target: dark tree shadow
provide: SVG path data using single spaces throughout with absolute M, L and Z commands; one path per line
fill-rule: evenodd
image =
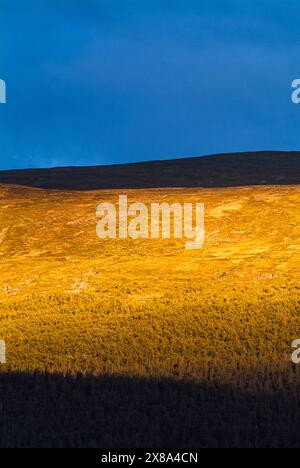
M 297 394 L 288 387 L 270 397 L 264 393 L 252 394 L 238 391 L 231 388 L 210 383 L 199 385 L 195 383 L 169 380 L 151 380 L 121 377 L 84 377 L 80 375 L 76 377 L 36 373 L 32 375 L 8 373 L 1 373 L 0 378 L 0 447 L 49 447 L 148 448 L 260 447 L 299 447 L 299 432 L 300 426 Z
M 122 165 L 87 167 L 73 167 L 49 169 L 39 169 L 20 171 L 0 171 L 0 184 L 9 184 L 48 189 L 69 190 L 125 189 L 166 188 L 179 187 L 194 188 L 198 187 L 209 188 L 257 185 L 291 185 L 300 184 L 300 152 L 258 152 L 256 153 L 243 153 L 220 155 L 215 155 L 204 157 Z

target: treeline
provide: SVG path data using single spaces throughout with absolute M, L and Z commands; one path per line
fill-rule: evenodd
M 189 289 L 185 295 L 175 294 L 155 299 L 141 305 L 118 298 L 94 294 L 33 296 L 1 305 L 0 320 L 0 338 L 7 342 L 7 364 L 0 368 L 0 447 L 144 447 L 148 448 L 231 447 L 298 447 L 300 422 L 298 404 L 300 389 L 300 366 L 293 366 L 291 360 L 291 341 L 298 338 L 300 305 L 298 291 L 283 296 L 270 291 L 258 297 L 229 293 L 224 297 L 209 298 L 197 290 Z
M 297 295 L 283 299 L 269 296 L 256 298 L 231 293 L 226 297 L 209 300 L 198 291 L 189 290 L 185 295 L 176 295 L 153 299 L 144 304 L 132 304 L 124 298 L 111 298 L 95 294 L 35 296 L 1 305 L 0 318 L 0 339 L 6 340 L 7 354 L 7 365 L 0 368 L 5 371 L 30 373 L 34 371 L 68 373 L 132 375 L 149 378 L 171 377 L 186 378 L 203 381 L 212 365 L 217 368 L 224 384 L 231 380 L 231 372 L 238 368 L 256 368 L 267 363 L 276 363 L 277 366 L 291 362 L 292 341 L 298 338 L 300 303 Z

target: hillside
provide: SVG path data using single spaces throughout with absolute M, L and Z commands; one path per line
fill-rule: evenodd
M 11 171 L 0 171 L 0 184 L 23 185 L 33 187 L 66 190 L 87 190 L 145 188 L 195 187 L 212 188 L 257 185 L 294 185 L 300 183 L 300 152 L 257 152 L 255 153 L 241 153 L 217 155 L 195 158 L 178 159 L 166 161 L 159 161 L 121 165 L 88 167 L 73 167 Z
M 291 364 L 291 341 L 299 337 L 300 187 L 300 153 L 252 153 L 120 166 L 0 172 L 0 338 L 7 342 L 7 364 L 0 369 L 0 385 L 16 388 L 17 399 L 25 398 L 27 385 L 34 390 L 34 397 L 42 406 L 38 389 L 47 393 L 48 381 L 55 375 L 49 395 L 68 401 L 71 394 L 79 407 L 81 398 L 91 398 L 93 409 L 92 422 L 79 444 L 77 439 L 80 423 L 69 408 L 71 424 L 69 445 L 105 444 L 109 438 L 111 446 L 132 446 L 135 440 L 158 447 L 160 441 L 132 423 L 134 417 L 145 422 L 154 407 L 164 416 L 151 418 L 152 432 L 164 437 L 165 429 L 173 427 L 165 441 L 166 447 L 179 441 L 177 446 L 216 445 L 244 445 L 248 439 L 251 446 L 272 445 L 272 436 L 284 447 L 286 434 L 290 434 L 289 444 L 295 446 L 296 396 L 299 391 L 299 373 Z M 200 202 L 205 204 L 206 239 L 203 250 L 185 251 L 183 240 L 99 240 L 96 235 L 96 207 L 103 201 L 117 202 L 119 194 L 127 194 L 130 202 Z M 34 412 L 31 420 L 42 426 L 40 436 L 33 430 L 29 441 L 22 439 L 24 445 L 56 443 L 59 424 L 55 421 L 49 434 Z M 114 414 L 114 431 L 106 433 L 94 427 L 107 417 L 106 404 Z M 12 427 L 0 428 L 7 445 L 18 436 Z M 123 401 L 125 388 L 134 393 L 139 406 Z M 129 419 L 131 429 L 129 433 L 117 432 Z M 74 382 L 68 374 L 75 375 L 79 372 L 85 375 Z M 2 402 L 8 413 L 12 401 L 8 398 Z M 110 391 L 115 392 L 116 407 L 110 400 Z M 142 393 L 149 392 L 149 401 L 143 402 Z M 16 422 L 21 425 L 22 415 L 16 412 Z M 220 411 L 214 427 L 214 411 Z M 261 437 L 253 436 L 259 425 Z M 273 433 L 268 428 L 273 419 Z M 104 392 L 101 398 L 95 389 Z M 193 423 L 196 433 L 188 427 Z M 245 431 L 234 430 L 240 425 Z
M 296 183 L 300 176 L 300 155 L 296 154 L 258 154 L 230 155 L 135 165 L 92 168 L 0 172 L 0 274 L 0 296 L 17 296 L 33 292 L 46 293 L 50 292 L 111 291 L 113 287 L 130 291 L 130 297 L 143 301 L 152 297 L 159 297 L 172 286 L 192 279 L 203 285 L 212 276 L 217 280 L 215 288 L 237 280 L 248 287 L 281 282 L 286 285 L 296 277 L 299 258 L 299 187 Z M 202 202 L 206 208 L 206 240 L 204 250 L 193 252 L 186 252 L 181 241 L 131 241 L 100 241 L 96 235 L 96 207 L 103 201 L 117 202 L 119 194 L 128 193 L 129 202 L 141 201 L 147 204 L 153 201 Z M 158 184 L 158 189 L 132 189 L 133 185 L 149 187 Z M 247 173 L 254 185 L 246 186 L 243 172 Z M 211 181 L 214 188 L 203 187 L 202 180 Z M 50 187 L 56 184 L 59 189 L 37 189 L 32 186 Z M 93 185 L 106 187 L 100 190 L 86 190 Z M 70 191 L 66 188 L 73 183 L 77 190 Z M 163 180 L 161 189 L 158 172 Z M 120 187 L 115 189 L 106 189 L 111 186 Z M 270 180 L 276 181 L 276 185 L 271 185 Z

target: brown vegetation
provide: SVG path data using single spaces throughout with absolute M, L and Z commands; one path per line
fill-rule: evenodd
M 0 185 L 0 337 L 7 343 L 7 364 L 0 369 L 0 446 L 41 446 L 162 446 L 297 446 L 296 429 L 299 425 L 297 398 L 299 391 L 299 372 L 291 363 L 291 342 L 300 336 L 299 242 L 300 238 L 299 185 L 285 184 L 214 188 L 167 188 L 132 190 L 63 191 L 32 188 L 28 186 Z M 96 235 L 96 206 L 103 201 L 117 201 L 119 193 L 127 193 L 131 201 L 204 202 L 206 207 L 206 241 L 203 250 L 185 251 L 184 241 L 174 240 L 99 240 Z M 45 426 L 45 416 L 53 407 L 50 425 Z M 21 430 L 23 413 L 27 421 L 28 432 Z

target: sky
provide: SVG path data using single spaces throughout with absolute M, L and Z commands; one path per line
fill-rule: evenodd
M 60 166 L 109 164 L 194 156 L 226 152 L 268 150 L 300 150 L 300 107 L 291 102 L 291 82 L 300 77 L 300 25 L 298 0 L 44 0 L 0 0 L 0 78 L 6 81 L 8 103 L 0 105 L 0 169 L 31 168 Z

